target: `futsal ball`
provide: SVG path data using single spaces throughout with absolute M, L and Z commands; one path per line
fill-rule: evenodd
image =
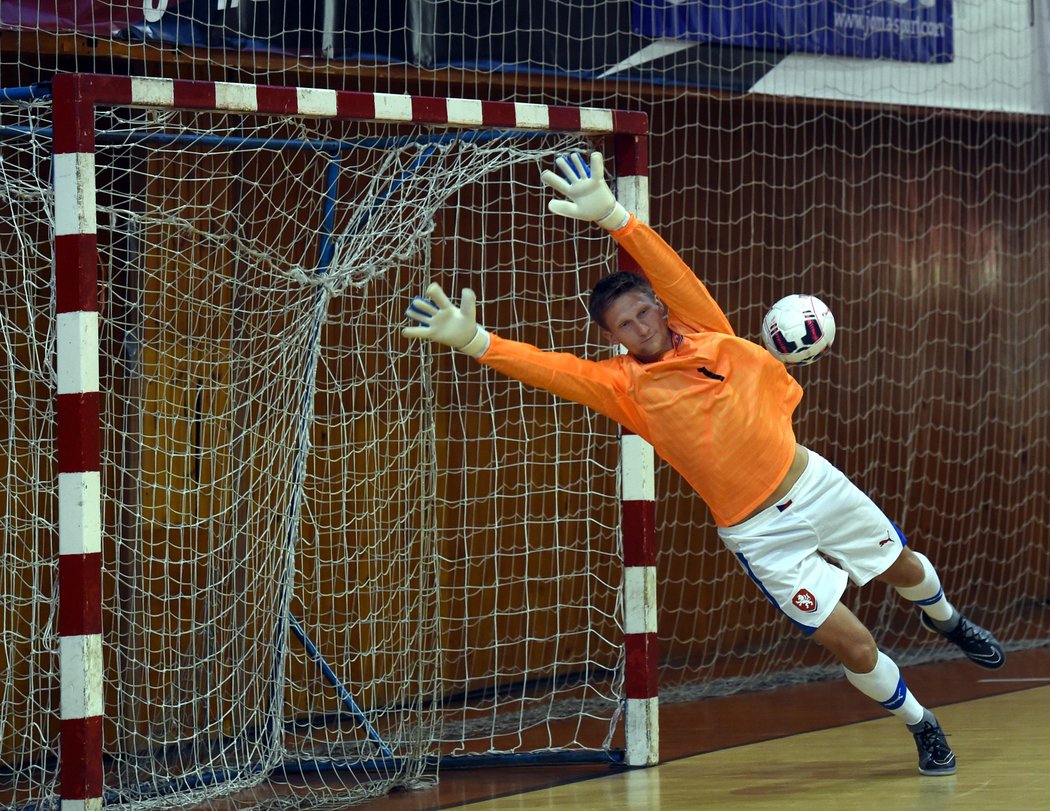
M 829 349 L 835 338 L 835 320 L 828 307 L 815 296 L 797 294 L 782 298 L 771 307 L 762 322 L 762 339 L 768 350 L 784 364 L 805 365 L 817 360 Z

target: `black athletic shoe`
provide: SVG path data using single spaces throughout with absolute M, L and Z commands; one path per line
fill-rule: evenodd
M 920 612 L 921 622 L 926 628 L 941 635 L 964 652 L 969 659 L 980 666 L 989 669 L 997 669 L 1005 665 L 1005 656 L 1002 646 L 991 633 L 970 621 L 966 617 L 961 615 L 957 627 L 949 632 L 942 631 L 936 627 L 932 619 L 924 612 Z
M 947 742 L 945 736 L 934 715 L 926 709 L 923 719 L 916 724 L 907 727 L 914 737 L 918 752 L 918 770 L 921 774 L 932 776 L 949 775 L 955 773 L 957 766 L 955 756 Z

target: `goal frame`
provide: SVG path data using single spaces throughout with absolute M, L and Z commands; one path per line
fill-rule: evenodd
M 55 75 L 52 85 L 55 218 L 53 266 L 56 333 L 56 436 L 58 515 L 58 614 L 60 695 L 59 782 L 63 809 L 99 809 L 103 802 L 103 658 L 102 531 L 99 290 L 95 182 L 95 110 L 103 107 L 164 108 L 416 124 L 438 128 L 509 129 L 611 136 L 618 197 L 641 221 L 648 221 L 648 118 L 644 112 L 457 98 L 216 82 L 67 73 Z M 639 437 L 623 431 L 620 442 L 620 482 L 623 582 L 625 748 L 619 759 L 627 766 L 654 766 L 659 759 L 657 611 L 654 460 L 652 448 Z M 638 271 L 636 262 L 620 247 L 616 261 L 620 269 Z

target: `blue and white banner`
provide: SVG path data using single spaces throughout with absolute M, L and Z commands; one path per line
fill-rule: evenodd
M 655 39 L 675 39 L 743 46 L 786 52 L 801 52 L 859 58 L 936 63 L 951 62 L 953 53 L 951 0 L 633 0 L 633 25 L 636 33 Z

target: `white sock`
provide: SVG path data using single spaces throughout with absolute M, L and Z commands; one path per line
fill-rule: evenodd
M 869 673 L 857 674 L 844 667 L 847 680 L 862 693 L 876 701 L 889 711 L 900 718 L 909 725 L 918 723 L 924 717 L 925 709 L 907 688 L 896 664 L 887 656 L 879 650 L 875 667 Z
M 922 554 L 913 550 L 913 554 L 919 559 L 924 571 L 924 579 L 918 584 L 911 587 L 896 587 L 897 592 L 905 599 L 915 603 L 932 619 L 940 623 L 949 623 L 943 630 L 949 630 L 953 627 L 957 612 L 944 595 L 938 575 L 931 562 Z

